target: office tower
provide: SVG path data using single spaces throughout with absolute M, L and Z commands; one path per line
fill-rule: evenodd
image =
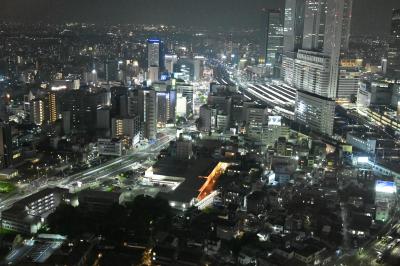
M 183 96 L 182 93 L 177 93 L 176 100 L 176 117 L 182 117 L 186 118 L 187 116 L 187 101 L 186 97 Z
M 348 41 L 348 36 L 341 37 L 343 29 L 347 35 L 350 29 L 351 7 L 351 1 L 343 0 L 305 0 L 304 5 L 304 19 L 302 49 L 299 49 L 292 64 L 289 60 L 283 62 L 283 66 L 290 68 L 283 71 L 283 77 L 286 82 L 293 78 L 292 84 L 298 89 L 298 93 L 296 101 L 295 117 L 298 122 L 310 126 L 310 128 L 327 134 L 333 134 L 334 110 L 334 101 L 329 99 L 335 99 L 338 97 L 339 63 L 341 52 L 341 47 L 348 45 L 343 40 Z M 290 69 L 294 64 L 294 70 L 292 74 Z M 344 15 L 349 17 L 344 19 Z
M 12 146 L 12 141 L 11 128 L 9 124 L 0 122 L 0 169 L 9 167 L 11 165 L 12 161 L 12 151 L 13 153 Z
M 321 38 L 324 38 L 319 34 L 324 32 L 323 30 L 325 26 L 325 14 L 326 4 L 325 0 L 305 0 L 304 23 L 302 48 L 306 50 L 321 50 L 322 46 Z
M 299 50 L 297 54 L 297 58 L 295 61 L 295 67 L 293 77 L 293 84 L 297 89 L 311 92 L 321 96 L 328 97 L 332 98 L 336 93 L 336 89 L 333 91 L 329 91 L 330 63 L 330 58 L 322 53 L 304 50 Z
M 112 118 L 111 123 L 111 129 L 112 135 L 111 133 L 112 138 L 128 138 L 134 142 L 134 143 L 138 142 L 140 133 L 140 120 L 139 116 L 134 116 L 136 117 L 124 118 Z
M 391 29 L 391 35 L 392 39 L 390 45 L 389 44 L 388 59 L 388 72 L 391 74 L 397 76 L 395 77 L 400 77 L 400 9 L 395 9 L 392 14 Z
M 301 124 L 308 126 L 311 129 L 331 136 L 333 133 L 333 127 L 335 111 L 335 101 L 329 98 L 323 97 L 306 91 L 298 90 L 295 108 L 295 120 Z
M 284 37 L 284 46 L 283 48 L 284 52 L 296 52 L 300 48 L 301 48 L 303 36 L 304 14 L 304 6 L 305 0 L 286 0 L 285 6 L 284 25 L 283 33 Z
M 186 97 L 187 108 L 187 117 L 190 117 L 193 113 L 194 108 L 193 93 L 194 95 L 193 89 L 193 85 L 184 83 L 176 83 L 175 88 L 176 88 L 176 92 L 182 94 L 183 97 Z
M 45 107 L 44 102 L 40 99 L 35 99 L 31 101 L 30 106 L 30 117 L 31 123 L 35 124 L 36 125 L 41 125 L 44 123 L 45 119 Z
M 217 128 L 217 117 L 218 111 L 215 107 L 205 104 L 200 107 L 199 116 L 199 123 L 198 127 L 200 131 L 207 132 L 214 132 Z
M 261 50 L 262 54 L 261 58 L 265 58 L 265 63 L 271 67 L 272 70 L 275 65 L 276 67 L 277 60 L 277 56 L 282 53 L 283 43 L 283 16 L 281 10 L 263 10 L 263 14 L 265 14 L 264 29 L 264 39 Z
M 155 82 L 159 80 L 159 67 L 155 66 L 150 66 L 148 69 L 148 75 L 147 79 L 151 81 L 151 82 Z
M 342 100 L 350 100 L 355 99 L 358 89 L 361 76 L 362 60 L 346 60 L 342 59 L 340 63 L 339 70 L 339 77 L 337 93 L 337 99 Z
M 391 31 L 391 35 L 394 37 L 400 38 L 400 9 L 394 9 L 392 13 Z
M 212 110 L 207 104 L 200 106 L 199 117 L 199 122 L 198 127 L 200 131 L 207 132 L 211 132 L 212 118 Z
M 246 132 L 248 136 L 261 140 L 262 136 L 263 128 L 264 124 L 266 124 L 267 112 L 267 108 L 266 108 L 262 106 L 248 106 L 246 109 Z
M 128 94 L 128 88 L 126 87 L 113 87 L 110 89 L 111 93 L 111 107 L 112 107 L 111 111 L 111 115 L 114 116 L 126 116 L 128 111 L 127 112 L 128 106 L 127 108 L 128 102 L 127 96 Z
M 157 121 L 157 126 L 160 127 L 164 127 L 169 123 L 175 123 L 176 115 L 176 91 L 171 89 L 169 86 L 168 88 L 162 91 L 157 91 L 156 89 Z
M 343 14 L 342 25 L 341 47 L 341 53 L 345 55 L 348 51 L 349 47 L 349 43 L 351 31 L 351 24 L 353 5 L 353 0 L 344 0 Z
M 332 98 L 336 98 L 338 83 L 339 66 L 341 46 L 342 36 L 342 24 L 344 5 L 345 0 L 327 0 L 327 6 L 325 28 L 325 33 L 323 43 L 323 54 L 330 56 L 330 75 L 328 91 L 329 91 L 328 95 Z
M 175 63 L 179 60 L 178 59 L 177 55 L 167 55 L 169 54 L 165 55 L 165 70 L 169 73 L 173 73 L 174 69 L 174 67 Z
M 137 89 L 135 89 L 128 92 L 128 104 L 127 102 L 128 116 L 140 115 L 139 114 L 139 90 Z
M 148 68 L 153 67 L 157 67 L 162 71 L 163 71 L 165 67 L 164 63 L 165 57 L 164 52 L 165 54 L 164 47 L 164 43 L 159 39 L 148 39 L 147 42 L 147 54 Z
M 150 140 L 155 140 L 157 131 L 157 105 L 156 94 L 155 90 L 151 89 L 142 89 L 138 91 L 138 112 L 140 119 L 142 127 L 143 137 Z
M 110 110 L 109 108 L 101 107 L 97 109 L 96 114 L 96 129 L 101 130 L 109 130 L 110 128 Z
M 302 47 L 303 36 L 304 22 L 304 16 L 305 0 L 286 0 L 285 6 L 284 25 L 283 36 L 284 34 L 284 42 L 282 60 L 281 75 L 281 79 L 287 83 L 293 86 L 293 80 L 295 64 L 296 54 L 298 50 Z

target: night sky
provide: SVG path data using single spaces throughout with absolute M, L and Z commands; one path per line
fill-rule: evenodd
M 188 25 L 209 27 L 214 28 L 219 25 L 226 28 L 233 27 L 245 27 L 258 25 L 260 20 L 259 11 L 262 7 L 277 8 L 284 6 L 284 0 L 0 0 L 0 20 L 56 22 L 73 21 L 119 23 L 132 23 Z M 353 21 L 352 32 L 357 35 L 366 34 L 388 34 L 389 30 L 391 10 L 395 8 L 400 8 L 400 0 L 354 0 Z

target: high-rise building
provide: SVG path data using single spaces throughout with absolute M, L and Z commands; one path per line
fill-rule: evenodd
M 182 94 L 183 97 L 186 97 L 187 109 L 186 107 L 187 113 L 187 117 L 191 116 L 193 114 L 194 108 L 194 103 L 193 96 L 194 94 L 193 85 L 185 83 L 176 83 L 175 88 L 176 86 L 176 92 Z
M 264 45 L 265 61 L 266 64 L 271 65 L 272 69 L 276 64 L 278 55 L 282 53 L 283 45 L 283 16 L 281 10 L 266 10 L 266 18 L 265 41 Z
M 343 17 L 342 22 L 342 26 L 341 47 L 341 53 L 345 55 L 348 51 L 349 47 L 349 43 L 351 31 L 351 24 L 353 5 L 353 0 L 344 0 Z
M 337 93 L 337 99 L 344 100 L 351 100 L 355 98 L 357 94 L 360 79 L 361 75 L 362 60 L 357 60 L 351 59 L 353 60 L 341 60 L 339 68 L 339 77 Z
M 392 14 L 391 31 L 391 35 L 394 37 L 400 38 L 400 9 L 394 9 Z
M 332 100 L 338 98 L 339 66 L 341 51 L 345 53 L 348 48 L 348 41 L 350 32 L 352 5 L 352 0 L 307 0 L 301 1 L 287 0 L 285 10 L 285 44 L 281 75 L 282 79 L 298 89 L 295 113 L 296 121 L 309 126 L 313 129 L 328 134 L 332 134 L 333 130 L 334 110 L 335 102 Z M 301 31 L 294 26 L 303 27 L 301 49 L 296 37 Z M 342 85 L 346 85 L 346 80 L 342 79 Z M 296 15 L 301 13 L 304 8 L 304 15 Z
M 388 70 L 389 74 L 396 75 L 394 76 L 400 77 L 400 9 L 395 9 L 392 14 L 391 31 L 392 40 L 389 46 L 388 57 Z
M 161 69 L 163 71 L 165 67 L 164 62 L 164 43 L 159 39 L 148 39 L 147 42 L 147 54 L 148 68 L 153 67 L 157 67 Z
M 248 136 L 258 139 L 262 139 L 263 128 L 264 124 L 266 124 L 267 113 L 267 109 L 263 106 L 248 106 L 246 109 L 246 132 Z
M 47 95 L 45 100 L 46 104 L 46 114 L 45 112 L 46 117 L 46 121 L 50 123 L 54 123 L 59 117 L 56 98 L 56 92 L 49 92 Z
M 156 91 L 152 89 L 142 89 L 138 91 L 138 112 L 142 126 L 142 133 L 144 138 L 151 140 L 155 140 L 157 132 L 157 106 Z
M 171 89 L 171 87 L 167 87 L 165 90 L 159 91 L 156 90 L 157 120 L 157 126 L 160 127 L 164 127 L 169 123 L 175 123 L 176 115 L 176 91 Z
M 305 0 L 286 0 L 285 6 L 284 25 L 283 36 L 284 34 L 284 45 L 283 49 L 285 53 L 288 52 L 295 52 L 302 47 L 303 34 L 304 20 L 304 14 Z
M 152 81 L 150 82 L 155 82 L 159 80 L 159 67 L 155 66 L 150 66 L 148 69 L 148 80 Z
M 297 54 L 297 58 L 295 61 L 295 66 L 293 78 L 294 86 L 298 89 L 307 91 L 321 96 L 328 97 L 332 98 L 336 96 L 336 89 L 332 90 L 329 90 L 330 62 L 330 58 L 322 53 L 304 50 L 299 50 Z
M 168 54 L 166 55 L 165 56 L 165 61 L 164 59 L 165 65 L 165 70 L 169 73 L 173 73 L 174 71 L 174 66 L 176 62 L 177 64 L 178 59 L 177 55 L 172 55 Z
M 9 167 L 11 165 L 12 161 L 12 155 L 13 151 L 12 142 L 11 128 L 9 124 L 7 123 L 1 123 L 0 121 L 0 169 Z
M 30 119 L 33 124 L 37 125 L 41 125 L 44 123 L 45 119 L 45 107 L 44 102 L 40 99 L 35 99 L 31 101 L 30 106 Z
M 294 73 L 296 54 L 298 50 L 302 48 L 304 26 L 305 4 L 305 0 L 286 0 L 285 3 L 284 26 L 283 32 L 284 38 L 283 47 L 283 51 L 280 76 L 282 80 L 290 85 L 294 86 Z
M 115 138 L 128 138 L 136 142 L 139 140 L 140 130 L 140 119 L 137 115 L 136 117 L 124 118 L 112 118 L 111 123 L 112 133 L 112 137 Z
M 176 158 L 179 160 L 187 160 L 191 158 L 193 154 L 192 144 L 192 140 L 190 139 L 185 139 L 185 138 L 181 136 L 176 142 Z
M 333 129 L 335 110 L 335 101 L 329 98 L 323 97 L 306 91 L 298 90 L 295 108 L 295 120 L 299 123 L 307 126 L 316 131 L 329 135 L 333 135 Z
M 310 76 L 314 76 L 318 79 L 315 83 L 324 84 L 321 90 L 321 96 L 335 98 L 337 89 L 339 66 L 340 52 L 342 40 L 342 32 L 343 26 L 342 22 L 344 9 L 344 0 L 306 0 L 304 3 L 304 24 L 303 33 L 302 50 L 295 56 L 296 60 L 294 69 L 303 67 L 308 64 L 311 68 L 304 68 L 305 75 Z M 323 70 L 328 73 L 328 85 L 325 89 L 326 77 L 326 73 L 322 77 L 322 81 L 318 74 L 307 74 L 308 71 L 316 72 L 315 68 L 311 67 L 310 60 L 320 65 L 330 64 Z M 283 58 L 283 77 L 285 81 L 296 75 L 289 70 L 293 68 L 293 60 Z M 310 91 L 310 88 L 299 87 L 298 89 L 305 89 Z M 294 46 L 289 45 L 288 50 Z M 288 41 L 289 44 L 294 43 Z M 347 29 L 351 26 L 348 25 Z
M 110 115 L 110 109 L 108 108 L 100 107 L 102 108 L 98 108 L 96 112 L 96 129 L 101 130 L 109 130 L 110 128 L 110 120 L 111 122 Z

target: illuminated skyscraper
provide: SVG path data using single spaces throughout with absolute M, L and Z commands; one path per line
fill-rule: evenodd
M 400 9 L 394 9 L 392 15 L 391 29 L 391 33 L 392 39 L 389 47 L 388 56 L 388 72 L 393 75 L 400 77 Z
M 301 48 L 303 36 L 304 18 L 304 6 L 305 0 L 286 0 L 285 6 L 284 23 L 284 28 L 283 32 L 284 38 L 284 46 L 283 48 L 284 52 L 296 52 L 300 48 Z
M 148 68 L 153 67 L 157 67 L 159 68 L 163 71 L 165 67 L 164 56 L 165 58 L 164 52 L 165 54 L 164 48 L 164 44 L 161 40 L 157 39 L 148 39 L 147 42 L 147 54 Z
M 30 108 L 30 118 L 32 123 L 36 125 L 41 125 L 44 123 L 45 117 L 45 113 L 44 102 L 40 99 L 35 99 L 31 101 Z
M 156 102 L 157 104 L 156 94 L 155 90 L 151 89 L 143 89 L 138 91 L 138 111 L 140 119 L 142 126 L 143 137 L 150 140 L 155 140 L 157 131 L 157 109 Z
M 265 53 L 266 63 L 275 66 L 278 53 L 282 53 L 283 43 L 283 21 L 282 12 L 279 10 L 267 10 L 266 15 L 266 34 L 265 38 L 266 44 L 265 42 L 266 55 Z
M 56 93 L 54 92 L 50 92 L 47 94 L 46 101 L 46 120 L 50 123 L 54 123 L 58 118 L 58 114 L 56 98 Z
M 347 53 L 349 48 L 349 42 L 351 31 L 352 10 L 353 8 L 353 0 L 345 0 L 344 3 L 343 13 L 342 26 L 341 48 L 341 53 Z

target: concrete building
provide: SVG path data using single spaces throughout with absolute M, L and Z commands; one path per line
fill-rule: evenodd
M 150 66 L 148 69 L 148 80 L 152 81 L 150 82 L 155 82 L 159 80 L 159 67 L 155 66 Z
M 189 117 L 193 114 L 194 110 L 194 102 L 193 98 L 194 92 L 193 85 L 184 83 L 176 83 L 175 88 L 177 93 L 183 94 L 181 95 L 186 98 L 187 106 L 187 117 Z
M 118 138 L 120 139 L 127 138 L 133 141 L 133 144 L 135 144 L 139 141 L 140 137 L 140 119 L 137 115 L 136 117 L 126 118 L 112 118 L 111 123 L 111 129 L 112 135 L 111 133 L 112 138 Z
M 322 53 L 304 50 L 300 50 L 297 54 L 297 58 L 295 60 L 295 65 L 293 78 L 294 84 L 293 84 L 297 89 L 302 90 L 325 97 L 334 98 L 336 97 L 336 88 L 329 88 L 330 68 L 330 58 Z
M 389 106 L 392 101 L 392 96 L 394 91 L 393 89 L 393 85 L 385 82 L 378 82 L 380 81 L 374 82 L 364 81 L 360 83 L 359 82 L 359 86 L 357 94 L 357 107 L 361 109 L 376 105 L 382 105 Z
M 339 73 L 339 79 L 337 93 L 337 98 L 343 100 L 349 100 L 353 98 L 356 98 L 358 90 L 361 75 L 361 71 L 359 67 L 357 66 L 340 66 Z
M 333 128 L 335 113 L 335 101 L 331 99 L 313 94 L 309 92 L 299 90 L 296 101 L 295 110 L 295 120 L 301 124 L 305 125 L 316 131 L 329 135 L 333 135 Z
M 13 146 L 12 141 L 12 137 L 11 128 L 9 124 L 7 123 L 1 123 L 0 121 L 0 169 L 10 167 L 12 163 Z
M 187 160 L 191 158 L 193 156 L 192 141 L 191 139 L 185 139 L 184 137 L 180 137 L 176 142 L 176 158 L 179 160 Z
M 68 190 L 57 188 L 47 188 L 18 201 L 10 208 L 1 212 L 2 222 L 2 228 L 18 232 L 33 234 L 37 232 L 49 214 L 53 212 L 62 201 L 67 194 Z
M 157 108 L 156 91 L 152 89 L 141 89 L 138 93 L 138 112 L 142 126 L 143 137 L 150 140 L 155 140 L 157 131 Z
M 246 134 L 251 137 L 257 139 L 261 140 L 263 131 L 263 127 L 267 120 L 267 108 L 262 106 L 250 106 L 246 108 Z
M 147 54 L 148 68 L 153 67 L 157 67 L 161 69 L 162 71 L 164 68 L 164 54 L 163 56 L 164 50 L 164 44 L 161 40 L 157 39 L 153 38 L 155 39 L 148 39 L 147 42 Z
M 99 155 L 116 156 L 122 156 L 122 143 L 120 140 L 112 139 L 98 139 L 97 144 L 98 151 Z
M 169 54 L 165 55 L 165 68 L 168 73 L 173 73 L 174 69 L 174 67 L 175 63 L 179 60 L 178 59 L 177 55 L 172 55 Z

